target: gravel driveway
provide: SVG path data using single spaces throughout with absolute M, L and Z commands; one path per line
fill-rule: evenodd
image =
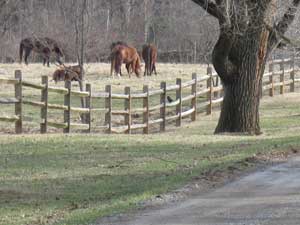
M 262 172 L 257 172 L 225 186 L 212 192 L 198 196 L 180 203 L 157 210 L 141 212 L 137 215 L 126 218 L 114 218 L 114 221 L 108 221 L 99 224 L 112 225 L 300 225 L 300 157 L 296 157 L 283 164 L 268 169 Z

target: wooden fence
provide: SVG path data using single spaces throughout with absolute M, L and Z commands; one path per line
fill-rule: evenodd
M 189 118 L 191 122 L 196 120 L 198 112 L 206 111 L 207 114 L 212 114 L 213 106 L 221 104 L 223 100 L 222 96 L 223 88 L 219 81 L 217 74 L 213 73 L 211 68 L 208 68 L 206 75 L 200 77 L 193 73 L 191 81 L 183 82 L 178 78 L 175 85 L 167 85 L 166 82 L 162 82 L 160 88 L 156 90 L 150 90 L 148 86 L 144 86 L 142 93 L 133 93 L 130 87 L 126 87 L 123 94 L 117 94 L 112 92 L 112 86 L 108 84 L 103 92 L 92 93 L 92 88 L 91 84 L 86 84 L 86 91 L 82 92 L 73 90 L 70 82 L 65 82 L 65 88 L 49 86 L 47 75 L 41 78 L 41 84 L 36 84 L 22 80 L 22 75 L 21 71 L 15 71 L 15 79 L 0 78 L 0 84 L 5 84 L 14 85 L 15 95 L 13 98 L 0 98 L 0 104 L 13 104 L 15 108 L 15 115 L 11 116 L 0 116 L 0 121 L 15 123 L 15 133 L 20 134 L 23 130 L 23 124 L 25 112 L 23 106 L 27 105 L 40 108 L 40 133 L 48 133 L 48 127 L 52 127 L 62 129 L 64 133 L 69 133 L 74 130 L 81 130 L 87 132 L 92 132 L 94 128 L 101 129 L 108 133 L 125 133 L 130 134 L 136 130 L 140 130 L 145 134 L 149 134 L 151 127 L 157 125 L 160 132 L 164 132 L 172 120 L 177 127 L 182 126 L 182 119 Z M 298 70 L 295 67 L 295 59 L 284 59 L 282 60 L 276 60 L 269 63 L 269 72 L 265 73 L 263 80 L 263 92 L 267 91 L 269 96 L 274 96 L 276 88 L 279 88 L 280 95 L 286 92 L 294 92 L 296 82 L 300 82 L 295 75 Z M 29 101 L 22 93 L 24 87 L 41 90 L 41 101 Z M 63 111 L 63 122 L 59 123 L 50 119 L 48 113 L 49 109 L 54 109 Z M 64 96 L 64 104 L 62 105 L 49 103 L 48 98 L 49 93 L 56 93 Z M 93 113 L 102 114 L 105 118 L 103 125 L 93 125 L 92 121 Z M 85 107 L 73 107 L 71 103 L 72 97 L 79 97 L 85 99 Z M 84 119 L 85 123 L 71 123 L 71 114 L 75 112 L 81 114 Z M 124 110 L 115 110 L 113 103 L 114 99 L 124 100 Z M 124 117 L 124 125 L 114 126 L 113 116 L 120 116 Z M 93 103 L 101 99 L 105 103 L 105 107 L 101 108 L 94 107 Z M 133 108 L 132 100 L 140 100 L 141 104 L 141 108 Z M 133 121 L 133 115 L 141 115 L 142 122 L 138 123 Z M 155 105 L 151 105 L 150 97 L 159 99 L 159 104 Z M 168 99 L 169 92 L 175 92 L 176 99 L 172 100 Z M 174 113 L 167 112 L 169 108 Z M 188 107 L 183 107 L 183 104 L 188 105 Z

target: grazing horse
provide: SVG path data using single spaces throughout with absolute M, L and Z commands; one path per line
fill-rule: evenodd
M 126 42 L 120 41 L 116 41 L 118 42 L 113 42 L 110 47 L 111 53 L 112 53 L 114 48 L 117 46 L 122 46 L 129 47 L 129 46 Z M 129 75 L 132 71 L 131 69 L 132 69 L 130 64 L 126 64 L 126 68 Z M 112 75 L 113 67 L 114 67 L 112 64 L 111 73 Z M 120 69 L 120 74 L 122 77 L 122 73 Z
M 126 65 L 127 70 L 130 77 L 130 66 L 132 70 L 137 75 L 135 76 L 139 77 L 141 68 L 141 61 L 138 53 L 136 49 L 132 47 L 128 46 L 120 45 L 116 45 L 113 49 L 111 53 L 111 75 L 113 75 L 113 70 L 115 70 L 115 72 L 119 77 L 121 74 L 121 67 L 124 62 Z
M 63 65 L 63 67 L 61 67 L 54 72 L 52 76 L 52 77 L 56 84 L 59 81 L 76 81 L 80 82 L 82 79 L 81 75 L 83 71 L 82 72 L 82 68 L 79 65 L 66 67 L 66 66 Z
M 56 60 L 61 66 L 62 62 L 62 59 L 64 56 L 62 51 L 58 44 L 55 40 L 48 38 L 38 38 L 33 37 L 29 38 L 26 38 L 21 41 L 20 46 L 19 52 L 20 54 L 20 63 L 22 63 L 23 55 L 25 51 L 25 55 L 24 57 L 26 65 L 28 65 L 28 58 L 31 52 L 32 51 L 33 51 L 39 54 L 43 57 L 44 62 L 42 63 L 45 65 L 47 64 L 48 68 L 50 65 L 50 57 L 52 53 L 56 55 Z
M 155 75 L 157 75 L 156 69 L 157 53 L 157 48 L 152 44 L 147 44 L 143 46 L 142 53 L 143 60 L 145 61 L 145 69 L 144 76 L 148 75 L 152 75 L 152 74 L 154 70 Z
M 118 42 L 113 42 L 110 47 L 111 52 L 117 45 L 121 45 L 124 46 L 129 47 L 127 43 L 122 41 L 116 41 Z

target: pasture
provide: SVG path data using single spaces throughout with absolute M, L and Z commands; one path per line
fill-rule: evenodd
M 25 126 L 29 134 L 19 136 L 6 134 L 14 129 L 10 124 L 0 123 L 0 198 L 0 224 L 22 225 L 27 224 L 38 225 L 49 224 L 70 225 L 89 224 L 104 216 L 122 212 L 140 207 L 140 202 L 181 187 L 188 182 L 210 173 L 229 171 L 233 168 L 243 170 L 254 165 L 248 159 L 254 156 L 288 151 L 300 148 L 299 91 L 295 93 L 289 93 L 272 98 L 265 96 L 262 101 L 261 112 L 262 126 L 264 133 L 260 136 L 213 135 L 219 114 L 217 110 L 210 116 L 200 113 L 196 122 L 185 125 L 181 128 L 169 129 L 164 133 L 149 135 L 134 135 L 78 134 L 66 135 L 60 134 L 32 135 L 31 132 L 38 133 L 28 120 Z M 169 84 L 174 84 L 177 77 L 183 80 L 190 80 L 193 72 L 200 74 L 206 74 L 206 67 L 195 65 L 158 65 L 159 75 L 146 78 L 124 77 L 120 79 L 110 79 L 109 74 L 110 66 L 106 64 L 95 64 L 86 66 L 87 82 L 91 82 L 94 90 L 104 90 L 106 84 L 112 84 L 115 90 L 123 93 L 125 86 L 130 86 L 136 90 L 142 90 L 143 85 L 147 84 L 153 88 L 159 87 L 161 81 L 165 81 Z M 34 64 L 27 66 L 15 64 L 1 66 L 0 76 L 12 77 L 14 70 L 21 69 L 26 80 L 39 83 L 42 75 L 51 75 L 55 68 L 54 66 L 49 68 Z M 25 112 L 38 121 L 40 111 L 32 108 L 28 107 Z M 30 89 L 23 92 L 37 99 L 40 97 L 40 91 L 35 92 Z M 8 95 L 10 91 L 4 84 L 0 91 L 2 96 Z M 12 109 L 3 105 L 0 113 L 9 113 Z M 50 100 L 59 102 L 54 94 Z M 78 88 L 77 84 L 73 84 L 74 88 Z M 121 107 L 125 103 L 119 103 Z
M 263 101 L 261 110 L 262 118 L 263 135 L 257 137 L 249 136 L 212 135 L 219 114 L 214 112 L 212 116 L 200 116 L 198 121 L 175 131 L 147 136 L 139 135 L 130 136 L 126 135 L 88 135 L 80 134 L 68 135 L 54 134 L 50 135 L 0 136 L 1 147 L 0 152 L 0 224 L 6 225 L 43 224 L 87 224 L 93 222 L 99 217 L 112 214 L 139 207 L 139 202 L 180 187 L 191 180 L 208 172 L 226 171 L 231 167 L 242 170 L 252 165 L 246 159 L 255 155 L 286 151 L 300 148 L 299 94 L 288 94 L 275 98 L 266 97 Z
M 191 80 L 193 72 L 199 73 L 199 77 L 206 75 L 206 66 L 175 64 L 160 64 L 156 67 L 160 68 L 158 76 L 147 77 L 141 76 L 141 79 L 134 76 L 130 77 L 126 75 L 119 79 L 118 78 L 112 79 L 110 76 L 110 64 L 90 64 L 85 66 L 86 76 L 86 83 L 92 83 L 92 92 L 105 92 L 105 85 L 112 85 L 112 92 L 120 94 L 124 93 L 124 89 L 127 85 L 131 87 L 132 92 L 142 92 L 144 85 L 148 85 L 150 89 L 159 89 L 161 81 L 166 81 L 168 85 L 174 85 L 176 81 L 176 78 L 181 78 L 183 82 L 186 81 Z M 31 64 L 28 66 L 18 64 L 6 65 L 1 65 L 2 77 L 12 78 L 15 70 L 21 70 L 23 75 L 23 80 L 37 84 L 41 84 L 41 77 L 47 75 L 51 81 L 53 72 L 57 69 L 56 65 L 49 68 L 45 67 L 40 64 Z M 40 109 L 29 106 L 25 106 L 24 113 L 24 132 L 37 132 L 37 127 L 40 121 Z M 23 93 L 24 99 L 35 101 L 40 101 L 41 95 L 40 91 L 28 88 L 23 88 Z M 0 95 L 3 97 L 12 97 L 14 93 L 12 85 L 1 85 Z M 49 103 L 63 105 L 63 96 L 52 92 L 49 96 Z M 105 113 L 96 113 L 92 115 L 94 122 L 92 122 L 98 126 L 103 125 Z M 49 110 L 49 113 L 54 121 L 61 121 L 63 116 L 63 112 L 56 110 Z M 8 115 L 12 115 L 15 107 L 9 106 L 2 107 L 0 116 Z M 120 110 L 124 109 L 124 100 L 115 100 L 113 104 L 114 109 Z M 93 108 L 105 108 L 105 103 L 103 99 L 93 101 Z M 5 133 L 13 131 L 13 124 L 5 124 L 2 131 Z M 150 99 L 152 106 L 159 105 L 159 96 Z M 74 122 L 80 122 L 80 118 L 79 113 L 74 113 L 72 119 Z M 74 107 L 80 107 L 80 99 L 78 98 L 71 103 Z M 50 86 L 64 87 L 64 82 L 56 84 L 50 81 Z M 136 101 L 131 104 L 140 108 L 142 107 L 142 101 Z M 79 90 L 78 83 L 73 81 L 72 86 L 72 90 Z M 114 118 L 117 123 L 122 121 L 123 116 Z M 175 96 L 175 90 L 173 93 L 168 93 L 172 96 Z M 124 74 L 126 69 L 122 68 Z M 57 131 L 56 129 L 52 129 L 52 131 Z

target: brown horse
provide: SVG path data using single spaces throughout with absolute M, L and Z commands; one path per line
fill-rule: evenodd
M 147 44 L 143 46 L 142 53 L 143 60 L 145 61 L 145 69 L 144 76 L 148 75 L 152 75 L 152 74 L 154 70 L 155 75 L 157 75 L 156 69 L 157 53 L 157 48 L 152 44 Z
M 129 47 L 129 46 L 126 42 L 120 41 L 116 41 L 118 42 L 113 42 L 110 47 L 111 53 L 111 58 L 112 56 L 113 49 L 117 46 L 122 46 Z M 126 64 L 126 68 L 129 75 L 132 71 L 131 69 L 132 69 L 130 64 Z M 112 65 L 111 72 L 112 74 L 113 68 L 114 66 Z M 120 74 L 122 77 L 122 72 L 120 69 Z
M 121 67 L 124 62 L 126 65 L 127 70 L 130 77 L 130 67 L 135 73 L 137 77 L 139 77 L 141 68 L 141 61 L 138 53 L 136 49 L 132 47 L 128 46 L 120 45 L 116 45 L 113 49 L 111 55 L 111 75 L 113 75 L 113 70 L 115 70 L 115 72 L 119 77 L 121 74 Z
M 59 81 L 76 81 L 80 82 L 82 80 L 81 76 L 82 72 L 81 70 L 82 70 L 80 66 L 79 65 L 66 67 L 64 65 L 58 69 L 53 73 L 52 77 L 56 84 Z
M 32 50 L 42 56 L 44 61 L 43 64 L 46 65 L 50 66 L 50 57 L 52 53 L 54 53 L 56 57 L 56 61 L 60 64 L 62 64 L 62 59 L 64 56 L 62 50 L 59 46 L 57 42 L 55 40 L 45 37 L 47 38 L 40 38 L 30 37 L 32 38 L 27 38 L 22 40 L 20 44 L 20 50 L 19 48 L 20 58 L 20 63 L 22 63 L 23 55 L 23 54 L 25 50 L 25 55 L 24 57 L 26 65 L 28 65 L 28 58 Z

